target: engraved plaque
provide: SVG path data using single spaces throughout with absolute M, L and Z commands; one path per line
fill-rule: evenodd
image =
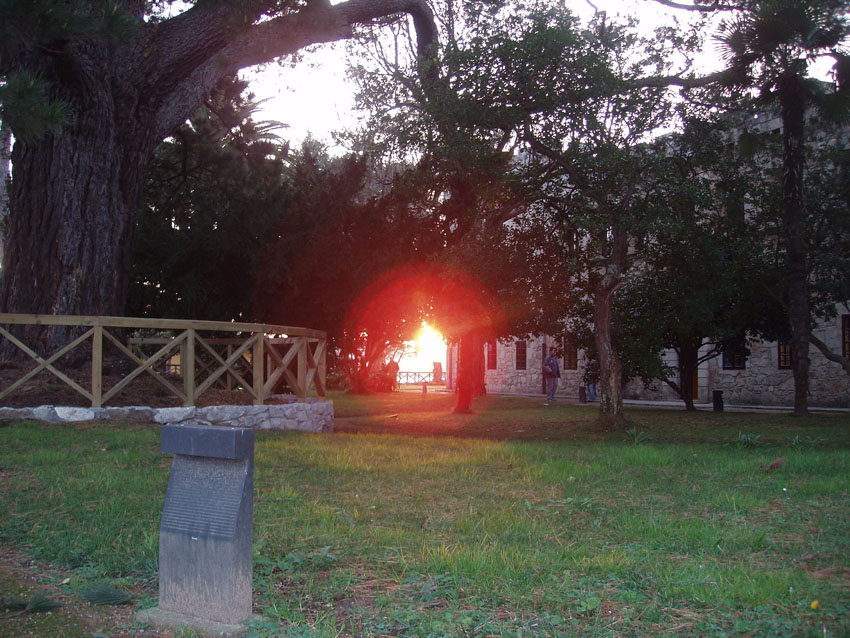
M 231 538 L 235 535 L 248 465 L 241 461 L 177 455 L 174 460 L 161 522 L 161 529 L 198 535 L 222 538 Z

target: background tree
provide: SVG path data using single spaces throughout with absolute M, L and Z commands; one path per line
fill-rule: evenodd
M 611 24 L 601 14 L 583 35 L 586 49 L 583 67 L 594 73 L 583 80 L 595 91 L 585 91 L 580 105 L 562 97 L 559 104 L 525 119 L 522 137 L 532 155 L 528 166 L 541 185 L 541 195 L 536 204 L 551 216 L 553 227 L 560 235 L 564 251 L 564 265 L 571 271 L 573 298 L 583 305 L 575 291 L 581 290 L 593 307 L 594 348 L 599 368 L 600 420 L 607 425 L 621 419 L 624 370 L 614 335 L 614 301 L 632 266 L 641 259 L 640 248 L 665 213 L 664 172 L 647 142 L 661 126 L 669 126 L 674 116 L 665 87 L 637 87 L 639 79 L 665 73 L 669 67 L 669 44 L 685 47 L 688 43 L 671 30 L 659 32 L 654 40 L 639 38 L 628 26 Z M 595 55 L 596 67 L 585 61 Z
M 663 371 L 662 362 L 644 358 L 639 368 L 649 364 L 649 370 L 637 370 L 642 378 L 659 377 L 674 389 L 690 411 L 694 409 L 693 380 L 700 364 L 721 354 L 724 349 L 746 341 L 747 336 L 774 338 L 787 332 L 783 327 L 788 319 L 776 301 L 779 268 L 775 261 L 775 233 L 765 232 L 762 209 L 773 212 L 777 203 L 769 200 L 775 190 L 763 188 L 761 171 L 751 156 L 736 149 L 729 122 L 688 119 L 683 132 L 659 138 L 654 145 L 664 211 L 641 251 L 641 260 L 617 300 L 619 320 L 626 324 L 628 333 L 658 358 L 663 350 L 672 349 L 677 357 L 676 370 Z
M 231 78 L 220 84 L 199 111 L 158 147 L 147 173 L 135 236 L 127 310 L 130 315 L 228 321 L 255 321 L 253 288 L 267 276 L 259 270 L 264 245 L 283 219 L 293 215 L 294 184 L 288 148 L 269 132 L 276 123 L 257 123 L 252 119 L 257 105 L 243 92 L 247 84 Z
M 350 1 L 339 4 L 261 0 L 241 3 L 219 0 L 172 5 L 173 17 L 147 13 L 148 3 L 141 0 L 119 0 L 115 2 L 43 0 L 23 4 L 15 0 L 1 0 L 0 76 L 2 83 L 0 119 L 9 124 L 17 139 L 12 154 L 13 174 L 0 306 L 4 311 L 73 314 L 121 314 L 125 305 L 133 233 L 144 171 L 155 148 L 196 110 L 220 80 L 242 69 L 293 54 L 308 45 L 351 37 L 354 26 L 402 12 L 413 17 L 423 55 L 437 38 L 430 11 L 423 0 Z M 53 125 L 45 131 L 28 125 L 28 103 L 43 104 L 41 122 Z M 62 329 L 39 338 L 47 349 L 65 342 Z
M 693 8 L 710 12 L 720 10 L 734 12 L 722 24 L 718 38 L 725 48 L 728 68 L 724 76 L 724 84 L 755 89 L 763 101 L 778 104 L 782 125 L 783 148 L 782 205 L 787 274 L 788 308 L 795 393 L 794 414 L 806 414 L 808 406 L 809 337 L 811 329 L 809 302 L 804 186 L 806 113 L 813 105 L 828 103 L 833 110 L 847 112 L 850 59 L 842 49 L 850 37 L 850 21 L 845 0 L 746 0 L 732 5 L 698 2 Z M 838 92 L 825 96 L 819 84 L 808 77 L 811 63 L 822 56 L 834 57 Z
M 408 266 L 422 261 L 439 241 L 438 233 L 410 202 L 404 188 L 383 193 L 373 187 L 366 157 L 353 156 L 332 159 L 320 153 L 307 152 L 297 166 L 295 185 L 297 194 L 289 216 L 276 229 L 265 246 L 262 267 L 263 281 L 256 294 L 256 313 L 268 321 L 290 325 L 308 325 L 328 332 L 331 349 L 338 351 L 340 365 L 354 390 L 363 391 L 369 389 L 370 379 L 390 352 L 402 347 L 419 328 L 424 302 L 398 283 Z
M 850 129 L 846 123 L 831 121 L 828 117 L 810 122 L 810 133 L 806 151 L 808 167 L 805 174 L 806 212 L 806 243 L 808 258 L 811 315 L 814 320 L 826 321 L 835 319 L 840 309 L 850 313 Z M 839 365 L 850 375 L 850 361 L 839 352 L 835 352 L 812 332 L 808 338 L 828 360 Z
M 401 157 L 411 157 L 430 172 L 429 192 L 433 195 L 435 217 L 445 221 L 447 246 L 472 241 L 527 210 L 538 185 L 528 180 L 528 173 L 517 168 L 525 160 L 516 156 L 524 124 L 531 115 L 554 110 L 560 104 L 563 112 L 575 107 L 594 88 L 591 47 L 579 38 L 576 20 L 561 6 L 553 7 L 533 3 L 490 4 L 447 2 L 437 14 L 447 38 L 440 54 L 444 93 L 425 101 L 414 80 L 414 69 L 400 60 L 396 52 L 405 50 L 404 32 L 387 48 L 375 50 L 376 70 L 356 69 L 361 85 L 360 102 L 375 114 L 367 141 Z M 481 357 L 481 347 L 462 347 L 459 376 L 484 369 L 476 363 L 462 360 L 467 356 Z M 483 377 L 470 381 L 471 388 L 483 387 Z

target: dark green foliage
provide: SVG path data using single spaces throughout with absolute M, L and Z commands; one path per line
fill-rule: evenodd
M 659 222 L 641 251 L 642 262 L 617 296 L 617 321 L 623 334 L 624 358 L 633 360 L 631 372 L 648 382 L 652 378 L 662 378 L 676 390 L 689 408 L 693 408 L 690 381 L 699 364 L 720 354 L 726 345 L 743 341 L 746 335 L 770 338 L 787 337 L 787 319 L 777 299 L 781 289 L 781 270 L 775 262 L 775 238 L 763 227 L 764 215 L 776 210 L 763 195 L 761 176 L 748 154 L 740 154 L 729 144 L 730 130 L 722 124 L 690 119 L 683 133 L 659 140 L 656 160 L 663 176 L 664 206 Z M 664 348 L 677 352 L 678 369 L 665 369 L 659 355 Z M 745 205 L 750 207 L 750 215 L 744 212 Z
M 63 100 L 55 98 L 53 80 L 46 77 L 43 68 L 32 64 L 34 50 L 58 51 L 72 38 L 104 37 L 117 41 L 136 27 L 136 22 L 121 2 L 111 1 L 92 3 L 93 11 L 87 11 L 77 3 L 70 3 L 59 0 L 0 0 L 0 95 L 0 118 L 9 124 L 17 138 L 31 140 L 48 133 L 56 133 L 70 121 L 69 107 Z
M 0 84 L 0 118 L 10 126 L 17 138 L 24 139 L 33 139 L 47 132 L 57 131 L 68 122 L 69 118 L 66 105 L 62 101 L 51 100 L 48 96 L 48 85 L 42 78 L 30 72 L 20 72 L 8 78 L 4 84 Z
M 365 291 L 397 269 L 423 261 L 440 245 L 443 229 L 419 206 L 424 188 L 400 177 L 386 193 L 382 193 L 365 157 L 352 156 L 332 159 L 318 143 L 308 140 L 298 152 L 278 143 L 269 126 L 255 123 L 250 117 L 254 105 L 240 94 L 245 85 L 232 81 L 222 85 L 204 109 L 159 148 L 148 179 L 136 237 L 129 314 L 226 320 L 252 320 L 324 330 L 329 334 L 331 366 L 340 347 L 344 362 L 354 361 L 348 376 L 366 380 L 372 368 L 417 331 L 424 303 L 414 301 L 410 294 L 384 299 L 385 306 L 368 318 L 362 315 Z
M 261 261 L 263 248 L 283 216 L 290 211 L 292 188 L 285 171 L 286 148 L 278 143 L 269 125 L 255 122 L 250 116 L 257 106 L 241 94 L 245 83 L 230 81 L 220 86 L 205 108 L 158 148 L 146 182 L 134 245 L 133 272 L 127 311 L 129 315 L 224 320 L 252 320 L 254 283 Z
M 807 243 L 810 252 L 809 265 L 812 296 L 812 313 L 819 317 L 834 317 L 836 304 L 850 305 L 850 147 L 848 143 L 846 130 L 840 127 L 829 126 L 824 128 L 815 128 L 813 137 L 816 146 L 810 150 L 806 176 L 807 196 Z

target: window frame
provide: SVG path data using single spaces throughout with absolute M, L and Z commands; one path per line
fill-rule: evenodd
M 746 370 L 747 355 L 746 348 L 743 341 L 740 342 L 724 349 L 721 356 L 722 360 L 722 369 L 727 370 Z
M 578 348 L 570 342 L 565 336 L 562 341 L 563 351 L 563 370 L 578 370 Z
M 781 341 L 777 343 L 777 365 L 779 370 L 792 370 L 792 358 L 791 343 Z
M 517 340 L 515 343 L 515 370 L 527 370 L 527 340 Z
M 495 341 L 487 341 L 485 345 L 486 351 L 486 370 L 498 370 L 497 349 L 497 345 Z

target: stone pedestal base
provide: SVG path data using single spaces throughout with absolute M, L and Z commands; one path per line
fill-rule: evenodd
M 136 616 L 136 620 L 158 628 L 164 628 L 178 630 L 185 628 L 197 634 L 225 638 L 234 638 L 244 635 L 250 628 L 244 624 L 235 625 L 216 622 L 182 615 L 174 612 L 163 610 L 157 607 L 139 611 Z M 261 621 L 262 617 L 253 615 L 250 620 Z

